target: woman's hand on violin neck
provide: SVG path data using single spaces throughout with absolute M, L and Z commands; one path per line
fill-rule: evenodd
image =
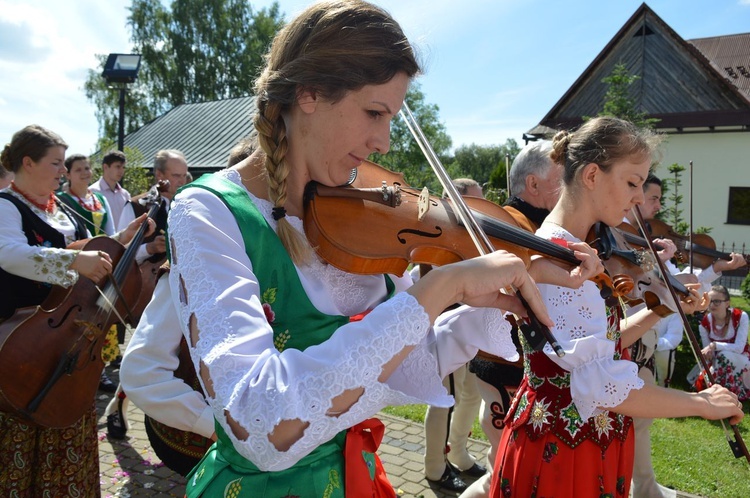
M 689 292 L 688 296 L 682 296 L 680 300 L 680 305 L 683 311 L 687 315 L 700 311 L 704 311 L 708 308 L 709 300 L 707 293 L 700 293 L 701 284 L 690 283 L 685 285 Z
M 86 277 L 97 283 L 98 283 L 112 271 L 112 261 L 109 255 L 103 251 L 87 251 L 80 251 L 69 268 L 76 271 L 81 275 Z
M 602 273 L 605 271 L 604 265 L 598 255 L 598 251 L 585 242 L 580 242 L 572 243 L 568 243 L 568 248 L 574 251 L 574 255 L 582 263 L 578 266 L 573 268 L 570 272 L 571 284 L 569 287 L 577 288 L 585 282 L 593 277 Z
M 577 289 L 587 280 L 604 272 L 604 267 L 595 249 L 583 242 L 575 243 L 568 243 L 568 248 L 574 251 L 574 255 L 581 261 L 581 265 L 572 267 L 568 264 L 558 262 L 549 258 L 539 257 L 534 257 L 529 270 L 531 276 L 537 283 L 541 283 Z
M 677 251 L 677 247 L 671 239 L 661 238 L 657 238 L 652 241 L 656 246 L 663 248 L 657 252 L 659 258 L 663 263 L 671 259 Z
M 553 325 L 536 284 L 526 270 L 523 260 L 507 251 L 497 251 L 490 254 L 435 268 L 419 280 L 409 291 L 422 304 L 432 321 L 447 307 L 457 302 L 477 307 L 495 307 L 524 316 L 528 314 L 517 297 L 503 293 L 501 290 L 512 286 L 522 294 L 528 303 L 530 308 L 541 322 L 549 326 Z
M 696 394 L 704 402 L 702 408 L 701 416 L 706 419 L 711 420 L 716 420 L 729 418 L 732 425 L 736 425 L 743 419 L 744 415 L 742 404 L 738 399 L 736 395 L 721 385 L 715 384 L 710 387 Z

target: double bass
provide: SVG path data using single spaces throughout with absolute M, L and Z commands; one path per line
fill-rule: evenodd
M 71 288 L 54 286 L 42 304 L 18 309 L 14 314 L 0 325 L 0 410 L 15 414 L 37 425 L 53 428 L 63 428 L 72 425 L 92 406 L 104 366 L 101 356 L 107 330 L 121 317 L 131 315 L 131 308 L 141 291 L 141 273 L 135 261 L 135 254 L 148 226 L 145 222 L 134 237 L 127 249 L 114 239 L 104 236 L 96 237 L 83 242 L 82 250 L 107 252 L 113 262 L 114 272 L 98 283 L 82 276 Z

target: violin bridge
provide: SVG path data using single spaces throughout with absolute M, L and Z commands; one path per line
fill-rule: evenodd
M 427 187 L 424 187 L 421 192 L 419 197 L 418 204 L 418 221 L 422 221 L 425 216 L 429 210 L 430 195 Z
M 643 271 L 649 272 L 657 268 L 658 266 L 655 260 L 653 255 L 651 253 L 644 250 L 645 251 L 636 251 L 639 253 L 638 256 L 640 266 L 645 270 Z

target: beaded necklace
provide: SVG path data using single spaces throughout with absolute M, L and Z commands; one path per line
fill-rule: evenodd
M 16 184 L 12 180 L 11 185 L 11 189 L 20 195 L 27 201 L 39 209 L 48 213 L 53 213 L 56 207 L 55 200 L 54 192 L 49 193 L 49 198 L 46 204 L 47 205 L 37 202 L 24 192 L 18 188 Z
M 90 196 L 93 201 L 93 206 L 89 205 L 91 204 L 78 196 L 71 191 L 70 192 L 73 197 L 75 197 L 80 206 L 87 210 L 92 212 L 96 212 L 101 210 L 102 206 L 97 197 L 89 190 L 87 192 L 87 197 Z

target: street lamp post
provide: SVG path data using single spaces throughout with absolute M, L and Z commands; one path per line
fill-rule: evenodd
M 102 73 L 102 77 L 107 81 L 109 88 L 119 90 L 118 143 L 118 150 L 124 151 L 124 132 L 125 94 L 128 84 L 133 83 L 137 78 L 140 67 L 141 55 L 137 54 L 114 54 L 109 55 Z

